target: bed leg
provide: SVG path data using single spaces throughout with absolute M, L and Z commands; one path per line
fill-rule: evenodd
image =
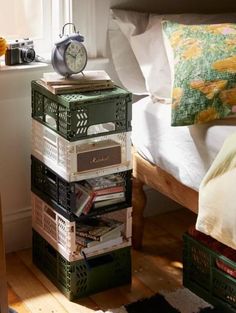
M 132 244 L 135 250 L 136 249 L 141 249 L 142 245 L 143 234 L 144 226 L 144 219 L 143 214 L 146 203 L 146 197 L 145 193 L 143 189 L 144 184 L 139 180 L 138 179 L 133 177 L 132 198 L 133 213 L 132 216 L 133 217 L 132 222 Z

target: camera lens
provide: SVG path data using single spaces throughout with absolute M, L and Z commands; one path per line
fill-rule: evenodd
M 28 63 L 32 62 L 33 60 L 34 62 L 35 56 L 35 52 L 33 48 L 25 48 L 21 49 L 21 57 L 23 61 L 23 62 Z

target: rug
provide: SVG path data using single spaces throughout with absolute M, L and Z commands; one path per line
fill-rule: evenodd
M 111 309 L 105 312 L 101 311 L 97 311 L 97 313 L 223 313 L 218 310 L 214 308 L 209 304 L 194 294 L 186 288 L 182 288 L 170 293 L 162 292 L 151 297 L 150 298 L 142 299 L 138 301 L 121 307 L 116 309 Z

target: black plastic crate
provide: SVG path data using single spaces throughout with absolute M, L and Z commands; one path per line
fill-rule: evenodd
M 73 213 L 72 214 L 73 210 L 76 206 L 76 199 L 75 186 L 76 182 L 68 182 L 61 177 L 55 172 L 53 171 L 43 163 L 33 156 L 31 154 L 31 190 L 40 197 L 47 203 L 53 207 L 56 211 L 71 221 L 77 219 Z M 124 178 L 125 184 L 125 201 L 115 204 L 109 205 L 99 208 L 94 209 L 94 205 L 88 214 L 88 216 L 92 216 L 126 208 L 132 206 L 132 170 L 126 171 L 113 174 L 116 175 L 120 175 Z
M 106 90 L 82 92 L 77 92 L 72 94 L 58 95 L 53 94 L 35 81 L 32 81 L 32 117 L 43 124 L 49 127 L 65 138 L 70 141 L 74 141 L 104 134 L 110 134 L 131 131 L 132 101 L 132 94 L 126 90 L 116 86 L 112 89 Z M 97 127 L 96 131 L 92 129 L 94 125 L 106 125 L 106 129 Z
M 225 313 L 236 313 L 236 279 L 220 269 L 217 265 L 218 262 L 221 262 L 233 270 L 236 271 L 236 263 L 224 256 L 208 247 L 195 239 L 188 234 L 184 234 L 183 267 L 183 284 L 193 292 L 204 299 L 211 304 L 218 308 Z
M 122 285 L 131 283 L 131 248 L 130 246 L 118 249 L 89 258 L 73 262 L 69 262 L 63 257 L 45 240 L 35 231 L 33 229 L 33 261 L 36 266 L 40 268 L 45 275 L 52 281 L 65 296 L 71 300 L 82 297 L 91 295 L 91 294 Z

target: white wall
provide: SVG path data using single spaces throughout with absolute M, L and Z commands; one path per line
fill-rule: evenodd
M 2 204 L 6 245 L 8 250 L 14 250 L 20 247 L 27 247 L 30 243 L 31 233 L 30 186 L 30 173 L 31 129 L 31 104 L 30 100 L 31 90 L 30 84 L 31 80 L 40 78 L 45 68 L 39 69 L 15 70 L 6 71 L 2 70 L 0 72 L 0 131 L 0 189 L 2 200 Z
M 0 194 L 1 192 L 6 248 L 7 251 L 12 251 L 31 246 L 31 215 L 30 192 L 30 164 L 31 142 L 31 81 L 42 77 L 43 73 L 52 70 L 48 65 L 48 67 L 28 69 L 26 70 L 11 70 L 5 71 L 0 69 Z M 106 69 L 107 63 L 99 63 L 90 62 L 86 69 L 98 69 L 102 68 Z

